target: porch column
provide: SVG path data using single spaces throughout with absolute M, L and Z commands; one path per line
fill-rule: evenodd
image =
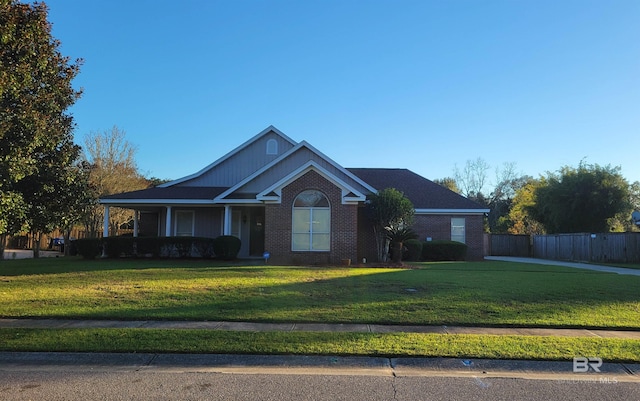
M 139 227 L 139 212 L 136 210 L 134 210 L 133 233 L 133 237 L 138 237 Z
M 103 237 L 108 237 L 109 235 L 109 216 L 110 208 L 107 204 L 105 207 L 104 213 L 103 228 Z
M 166 237 L 170 237 L 171 235 L 171 221 L 172 207 L 170 206 L 166 206 L 166 218 L 165 235 Z
M 230 235 L 231 233 L 231 219 L 232 221 L 231 205 L 225 205 L 224 218 L 223 235 Z

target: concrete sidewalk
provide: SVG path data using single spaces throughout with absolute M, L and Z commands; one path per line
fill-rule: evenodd
M 586 263 L 572 262 L 522 257 L 494 256 L 487 256 L 483 259 L 493 261 L 501 261 L 521 263 L 526 263 L 546 265 L 569 267 L 574 268 L 590 270 L 608 273 L 614 273 L 624 275 L 640 276 L 640 269 L 626 268 L 590 264 Z
M 125 328 L 148 329 L 200 329 L 224 331 L 243 331 L 266 332 L 271 331 L 296 332 L 347 332 L 370 333 L 396 333 L 400 332 L 411 333 L 456 334 L 476 334 L 499 335 L 583 337 L 633 339 L 640 340 L 640 331 L 621 330 L 532 328 L 521 327 L 517 328 L 449 326 L 421 326 L 399 325 L 361 324 L 286 323 L 227 322 L 221 321 L 168 321 L 142 320 L 134 321 L 45 319 L 0 319 L 0 328 L 37 328 L 52 329 L 75 328 Z

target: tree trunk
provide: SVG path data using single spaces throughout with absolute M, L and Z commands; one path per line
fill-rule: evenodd
M 42 234 L 40 233 L 34 233 L 33 240 L 33 257 L 35 258 L 39 258 L 40 254 L 39 255 L 40 249 L 40 243 Z
M 395 263 L 401 263 L 402 259 L 403 246 L 403 242 L 394 242 L 392 245 L 392 261 Z
M 69 256 L 70 252 L 69 253 L 70 247 L 70 235 L 71 229 L 69 228 L 70 229 L 65 229 L 63 233 L 64 243 L 63 242 L 64 250 L 64 256 Z
M 4 258 L 4 253 L 7 235 L 5 234 L 0 234 L 0 260 L 3 260 Z

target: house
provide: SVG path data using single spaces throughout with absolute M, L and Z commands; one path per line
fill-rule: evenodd
M 451 239 L 468 244 L 468 259 L 483 258 L 483 216 L 489 210 L 406 169 L 344 168 L 305 141 L 296 142 L 271 125 L 266 129 L 198 172 L 156 187 L 104 197 L 99 202 L 105 206 L 105 223 L 104 236 L 108 236 L 109 207 L 134 209 L 134 235 L 156 236 L 187 236 L 214 237 L 225 234 L 240 237 L 242 244 L 239 257 L 261 257 L 265 251 L 270 252 L 272 263 L 315 264 L 338 264 L 344 259 L 376 261 L 375 239 L 364 209 L 367 195 L 388 187 L 393 187 L 403 192 L 412 202 L 416 210 L 414 229 L 422 239 Z

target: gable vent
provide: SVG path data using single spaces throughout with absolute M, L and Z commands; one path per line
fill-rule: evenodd
M 269 155 L 277 155 L 278 153 L 278 144 L 277 140 L 273 139 L 269 139 L 266 143 L 266 154 Z

